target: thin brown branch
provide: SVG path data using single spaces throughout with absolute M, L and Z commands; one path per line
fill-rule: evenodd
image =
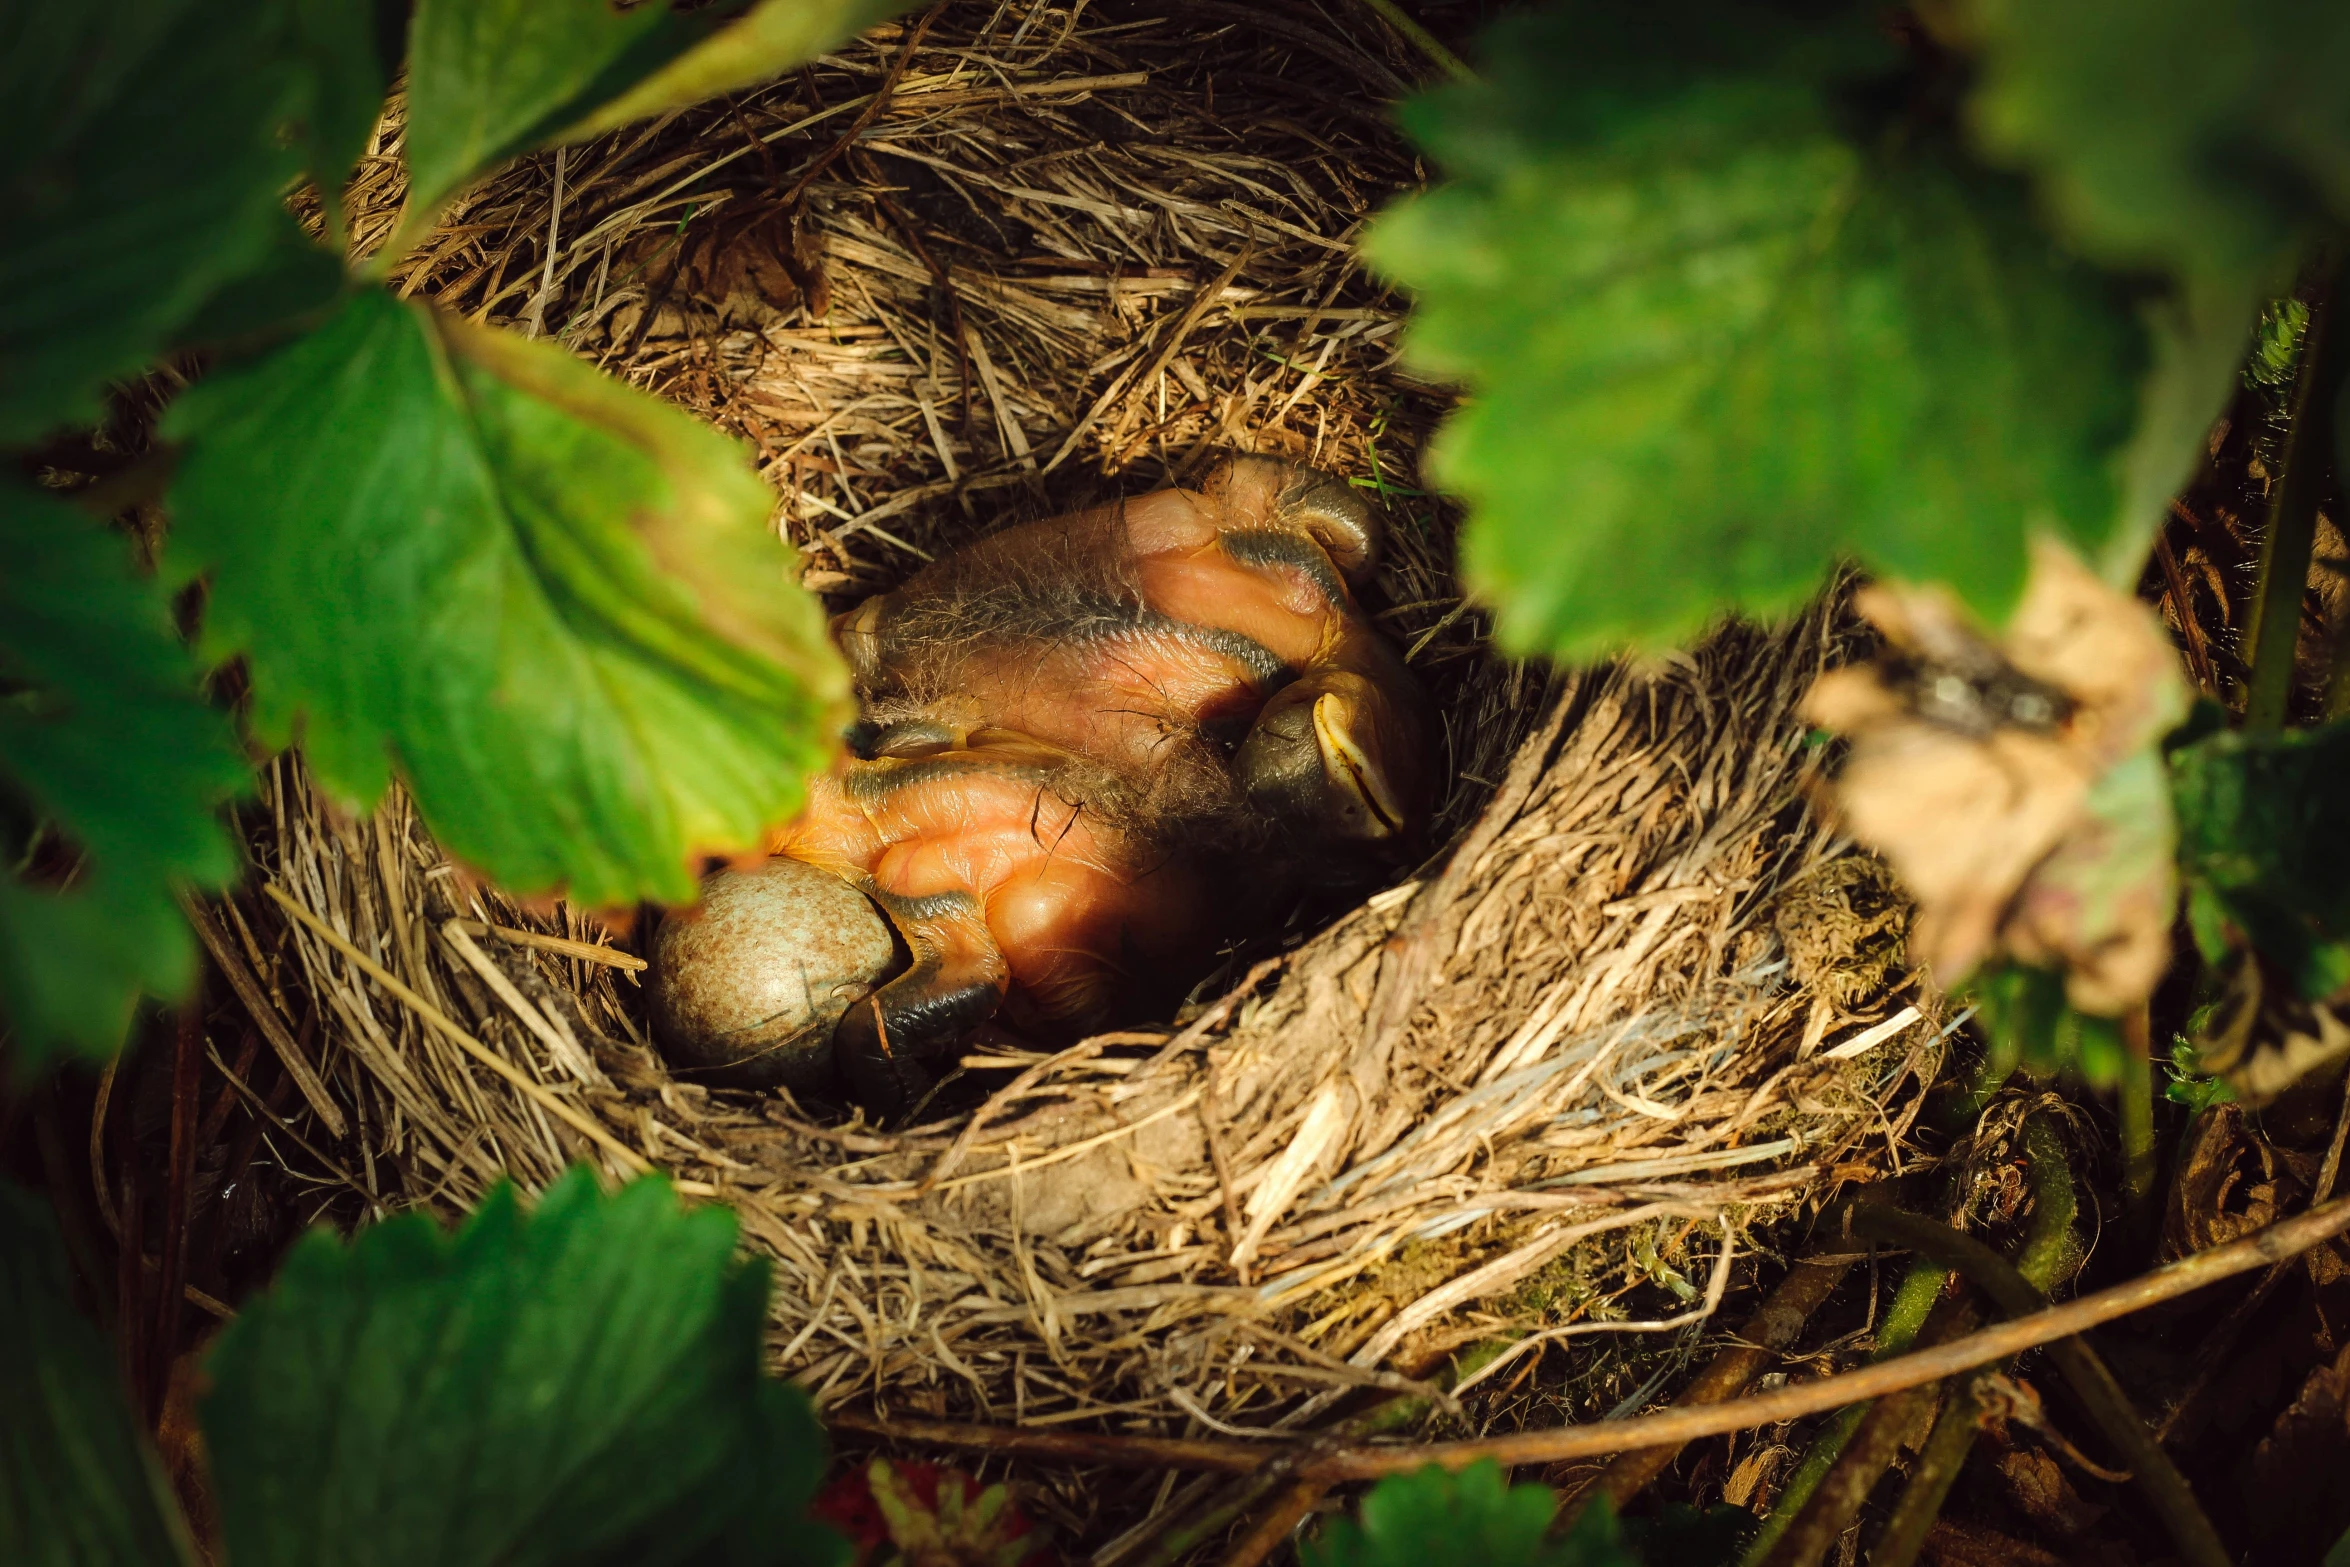
M 1674 1409 L 1649 1416 L 1477 1440 L 1345 1449 L 1304 1468 L 1303 1477 L 1331 1482 L 1371 1480 L 1433 1464 L 1453 1471 L 1489 1458 L 1507 1467 L 1610 1455 L 1794 1420 L 1923 1385 L 2071 1336 L 2251 1270 L 2295 1256 L 2350 1229 L 2350 1198 L 2342 1200 L 2061 1306 L 2017 1317 L 1936 1347 L 1823 1379 L 1719 1405 Z M 1225 1440 L 1154 1438 L 918 1420 L 880 1420 L 848 1410 L 827 1415 L 832 1426 L 916 1443 L 991 1451 L 1002 1456 L 1060 1460 L 1084 1466 L 1247 1472 L 1282 1455 L 1284 1446 Z
M 2119 1451 L 2150 1504 L 2161 1517 L 2186 1560 L 2198 1567 L 2227 1567 L 2229 1556 L 2185 1479 L 2164 1454 L 2108 1368 L 2084 1340 L 2069 1335 L 2050 1342 L 2050 1355 L 2082 1404 Z M 1988 1247 L 1943 1225 L 1890 1209 L 1864 1207 L 1855 1215 L 1854 1231 L 1914 1247 L 1961 1271 L 2003 1310 L 2027 1321 L 2046 1300 L 2035 1285 Z
M 1220 1567 L 1258 1567 L 1288 1539 L 1329 1489 L 1326 1482 L 1303 1478 L 1282 1491 L 1223 1557 Z
M 1849 1256 L 1800 1261 L 1706 1368 L 1695 1377 L 1674 1402 L 1684 1408 L 1719 1405 L 1743 1393 L 1752 1380 L 1773 1364 L 1851 1269 Z M 1579 1501 L 1586 1506 L 1591 1496 L 1605 1494 L 1619 1510 L 1669 1466 L 1681 1450 L 1681 1445 L 1663 1445 L 1620 1453 Z

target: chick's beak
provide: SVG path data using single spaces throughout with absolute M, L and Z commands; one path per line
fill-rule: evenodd
M 1316 697 L 1312 709 L 1313 730 L 1328 780 L 1361 806 L 1368 837 L 1381 840 L 1400 834 L 1406 813 L 1385 770 L 1375 758 L 1371 727 L 1359 705 L 1335 690 Z

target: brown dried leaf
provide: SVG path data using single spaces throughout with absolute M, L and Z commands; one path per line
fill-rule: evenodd
M 2011 1502 L 2036 1525 L 2068 1540 L 2094 1526 L 2110 1509 L 2086 1501 L 2073 1486 L 2053 1456 L 2037 1448 L 2020 1448 L 2002 1455 L 1995 1463 Z
M 2350 1472 L 2350 1345 L 2331 1362 L 2312 1369 L 2293 1403 L 2280 1414 L 2251 1457 L 2248 1513 L 2276 1559 L 2311 1559 L 2342 1530 L 2346 1496 L 2341 1477 Z
M 1920 1559 L 1928 1567 L 2066 1567 L 2062 1557 L 1981 1526 L 1962 1523 L 1946 1518 L 1937 1521 L 1927 1536 Z
M 1880 661 L 1823 674 L 1806 701 L 1807 718 L 1851 737 L 1852 755 L 1836 787 L 1836 802 L 1851 832 L 1886 856 L 1919 901 L 1910 953 L 1949 985 L 1996 953 L 2067 971 L 2069 1000 L 2080 1010 L 2113 1015 L 2147 994 L 2167 963 L 2175 891 L 2169 809 L 2156 742 L 2184 713 L 2188 692 L 2169 641 L 2146 607 L 2106 586 L 2059 544 L 2036 543 L 2032 578 L 2006 632 L 1994 641 L 1975 628 L 1946 589 L 1879 584 L 1862 590 L 1855 603 L 1886 637 Z
M 2298 1192 L 2299 1184 L 2284 1171 L 2269 1141 L 2252 1133 L 2241 1106 L 2231 1103 L 2214 1106 L 2192 1124 L 2184 1141 L 2164 1223 L 2163 1250 L 2173 1260 L 2225 1243 L 2267 1226 L 2279 1216 L 2281 1199 Z

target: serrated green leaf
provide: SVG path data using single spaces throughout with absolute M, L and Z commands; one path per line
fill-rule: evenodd
M 602 0 L 419 0 L 410 26 L 406 145 L 410 187 L 400 233 L 418 235 L 445 201 L 482 172 L 543 141 L 548 134 L 675 58 L 710 32 L 712 22 L 676 13 L 661 0 L 623 8 Z
M 233 353 L 269 346 L 296 332 L 319 324 L 340 299 L 349 281 L 342 259 L 312 239 L 289 213 L 281 213 L 273 225 L 268 248 L 247 269 L 218 288 L 172 334 L 174 347 Z
M 2161 265 L 2181 274 L 2286 284 L 2303 247 L 2320 230 L 2350 218 L 2350 8 L 2305 0 L 2067 0 L 1972 0 L 1964 13 L 1982 59 L 1974 116 L 1989 143 L 2038 171 L 2078 244 L 2121 263 Z
M 225 719 L 197 693 L 194 663 L 175 635 L 160 586 L 133 573 L 125 540 L 53 499 L 13 484 L 0 484 L 0 800 L 10 821 L 0 840 L 12 863 L 34 846 L 35 834 L 60 833 L 81 860 L 65 889 L 27 884 L 15 862 L 0 879 L 0 1008 L 28 1068 L 69 1049 L 101 1055 L 119 1046 L 138 995 L 178 997 L 193 979 L 194 942 L 174 904 L 175 888 L 224 886 L 237 872 L 237 860 L 217 813 L 249 780 Z
M 1848 553 L 1895 577 L 1944 580 L 1995 621 L 2010 608 L 2024 577 L 2026 537 L 2045 529 L 2095 558 L 2117 515 L 2119 454 L 2133 426 L 2145 335 L 2119 286 L 2060 255 L 2032 222 L 2020 184 L 1971 166 L 1948 139 L 1868 106 L 1899 99 L 1902 67 L 1869 5 L 1794 8 L 1689 0 L 1677 4 L 1572 8 L 1504 22 L 1490 41 L 1487 81 L 1433 92 L 1407 107 L 1407 124 L 1451 179 L 1383 216 L 1365 246 L 1373 262 L 1418 295 L 1408 352 L 1423 372 L 1460 380 L 1472 395 L 1435 442 L 1430 469 L 1473 507 L 1464 563 L 1511 645 L 1572 656 L 1683 639 L 1724 609 L 1780 612 L 1813 592 L 1830 562 Z
M 2350 983 L 2350 720 L 2317 729 L 2266 735 L 2221 731 L 2170 752 L 2171 780 L 2179 826 L 2181 871 L 2190 888 L 2190 912 L 2201 943 L 2224 946 L 2222 921 L 2232 923 L 2310 998 L 2332 995 Z
M 910 0 L 763 0 L 743 16 L 683 52 L 561 132 L 554 140 L 577 141 L 607 132 L 633 120 L 691 104 L 769 79 L 907 8 Z
M 58 426 L 94 419 L 104 382 L 140 370 L 205 298 L 263 254 L 285 185 L 299 164 L 278 133 L 303 104 L 306 79 L 281 49 L 275 5 L 205 6 L 189 0 L 7 0 L 0 7 L 0 234 L 0 445 L 27 442 Z
M 1306 1567 L 1640 1567 L 1623 1544 L 1612 1508 L 1604 1497 L 1595 1498 L 1570 1531 L 1556 1540 L 1546 1538 L 1558 1502 L 1553 1492 L 1540 1485 L 1508 1486 L 1497 1463 L 1486 1459 L 1453 1475 L 1434 1466 L 1382 1480 L 1361 1503 L 1358 1521 L 1336 1520 L 1302 1552 Z
M 771 78 L 904 8 L 907 0 L 766 0 L 759 4 L 674 9 L 658 0 L 629 8 L 588 0 L 420 0 L 412 27 L 406 145 L 411 191 L 386 259 L 420 239 L 442 206 L 477 175 L 532 148 L 593 137 L 623 124 Z
M 321 781 L 358 810 L 373 804 L 397 763 L 442 845 L 518 893 L 564 890 L 588 906 L 692 899 L 696 854 L 746 851 L 797 809 L 846 712 L 847 680 L 816 603 L 797 586 L 794 555 L 765 525 L 772 500 L 733 443 L 676 409 L 597 373 L 552 345 L 464 323 L 373 290 L 356 295 L 327 326 L 260 361 L 199 383 L 169 413 L 166 432 L 190 443 L 173 489 L 175 528 L 166 566 L 212 577 L 203 644 L 213 658 L 249 657 L 255 728 L 273 746 L 300 740 Z
M 733 1215 L 723 1208 L 683 1209 L 666 1179 L 646 1178 L 607 1198 L 576 1168 L 524 1214 L 510 1185 L 497 1188 L 454 1236 L 417 1213 L 377 1223 L 351 1243 L 317 1231 L 297 1245 L 273 1286 L 226 1328 L 208 1364 L 215 1388 L 201 1407 L 228 1556 L 239 1567 L 549 1567 L 686 1562 L 832 1564 L 841 1542 L 803 1517 L 823 1465 L 822 1438 L 805 1396 L 759 1371 L 768 1284 L 765 1264 L 736 1259 Z
M 405 7 L 396 0 L 278 0 L 286 9 L 290 52 L 306 68 L 313 88 L 298 129 L 304 164 L 330 210 L 339 210 L 342 189 L 381 117 L 388 88 L 404 53 Z
M 174 1567 L 192 1559 L 167 1485 L 138 1433 L 112 1356 L 100 1335 L 72 1307 L 64 1255 L 52 1217 L 38 1198 L 0 1181 L 0 1366 L 0 1559 L 15 1567 Z

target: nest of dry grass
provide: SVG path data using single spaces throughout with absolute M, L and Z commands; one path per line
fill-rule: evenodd
M 668 1169 L 687 1193 L 728 1202 L 776 1267 L 774 1358 L 828 1406 L 862 1399 L 984 1419 L 1254 1433 L 1298 1428 L 1354 1389 L 1408 1382 L 1465 1340 L 1533 1329 L 1542 1341 L 1626 1327 L 1628 1291 L 1704 1275 L 1741 1228 L 1815 1199 L 1826 1178 L 1896 1166 L 1943 1036 L 1911 1007 L 1885 888 L 1806 813 L 1802 693 L 1851 636 L 1829 607 L 1775 633 L 1733 628 L 1662 666 L 1546 678 L 1493 656 L 1451 576 L 1453 515 L 1416 485 L 1416 452 L 1443 399 L 1394 365 L 1401 304 L 1360 272 L 1349 242 L 1374 205 L 1417 175 L 1377 109 L 1413 66 L 1368 16 L 1196 2 L 1165 11 L 956 6 L 872 36 L 771 89 L 515 167 L 455 208 L 399 281 L 460 311 L 545 333 L 751 440 L 819 589 L 861 595 L 991 522 L 1155 484 L 1219 446 L 1273 451 L 1381 485 L 1397 543 L 1371 602 L 1438 699 L 1452 779 L 1430 868 L 1231 970 L 1165 1026 L 1105 1035 L 1052 1055 L 998 1051 L 966 1060 L 977 1107 L 898 1133 L 823 1122 L 787 1097 L 718 1092 L 669 1077 L 644 1038 L 629 956 L 574 912 L 520 909 L 463 880 L 397 793 L 365 824 L 338 817 L 291 758 L 273 764 L 251 849 L 272 898 L 222 906 L 213 947 L 280 1045 L 309 1063 L 306 1116 L 337 1141 L 315 1166 L 377 1207 L 463 1207 L 506 1174 L 535 1187 L 573 1160 Z M 392 119 L 352 198 L 361 234 L 387 230 L 399 195 Z

